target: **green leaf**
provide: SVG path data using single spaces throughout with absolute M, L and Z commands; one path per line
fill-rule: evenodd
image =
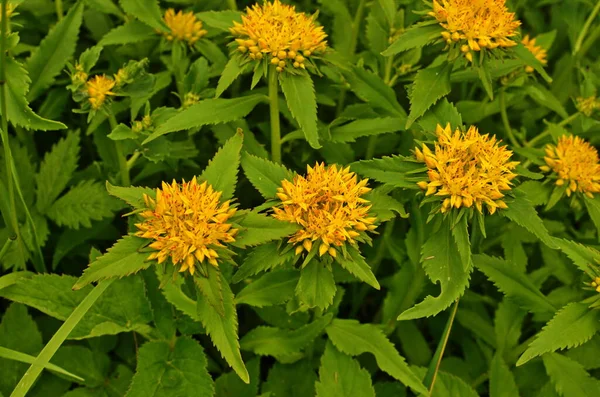
M 515 379 L 508 366 L 500 354 L 495 354 L 490 366 L 490 397 L 519 397 L 519 390 L 515 381 Z
M 78 185 L 72 188 L 64 195 L 56 201 L 55 201 L 47 212 L 47 216 L 60 226 L 65 226 L 75 229 L 82 227 L 88 228 L 92 226 L 92 220 L 97 221 L 114 216 L 113 215 L 111 199 L 107 194 L 105 188 L 98 182 L 90 180 L 80 182 Z
M 158 30 L 163 31 L 166 29 L 163 22 L 160 8 L 157 0 L 119 0 L 119 2 L 124 11 L 129 14 L 134 16 L 151 27 Z
M 554 95 L 551 91 L 536 82 L 533 82 L 526 85 L 525 90 L 528 95 L 536 102 L 540 105 L 544 106 L 560 115 L 564 119 L 570 117 L 561 103 Z
M 285 302 L 292 298 L 294 294 L 294 289 L 299 279 L 301 273 L 296 270 L 278 270 L 264 275 L 260 278 L 252 282 L 238 293 L 235 300 L 236 304 L 246 304 L 251 306 L 260 307 L 277 305 Z
M 472 267 L 472 260 L 470 240 L 469 236 L 468 227 L 468 220 L 466 215 L 463 215 L 459 222 L 455 224 L 452 228 L 452 234 L 460 255 L 461 260 L 466 271 Z
M 343 268 L 360 280 L 368 284 L 379 291 L 380 285 L 372 271 L 370 266 L 366 263 L 365 259 L 356 248 L 351 247 L 347 250 L 349 257 L 345 257 L 342 255 L 337 255 L 335 259 Z
M 459 377 L 450 373 L 442 371 L 438 371 L 437 375 L 433 396 L 438 397 L 479 397 L 478 393 L 467 383 Z M 424 377 L 426 373 L 426 368 L 421 368 L 411 367 L 411 369 L 421 377 Z
M 36 357 L 10 349 L 0 346 L 0 358 L 16 361 L 28 364 L 32 364 L 35 360 Z M 53 364 L 48 363 L 44 368 L 59 374 L 67 376 L 83 383 L 84 379 L 68 371 L 63 368 Z M 6 370 L 7 366 L 4 366 L 5 371 Z
M 182 280 L 178 280 L 164 285 L 161 290 L 166 300 L 178 310 L 195 321 L 200 322 L 201 320 L 197 308 L 197 302 L 186 295 L 181 289 Z
M 555 238 L 553 240 L 557 245 L 575 264 L 582 272 L 587 273 L 591 276 L 589 263 L 600 263 L 600 252 L 592 247 L 587 246 L 568 240 Z
M 403 204 L 395 199 L 384 193 L 384 189 L 375 189 L 365 195 L 364 199 L 368 200 L 371 206 L 369 213 L 376 217 L 379 222 L 384 222 L 392 219 L 396 217 L 396 214 L 405 219 L 409 217 L 409 215 L 406 211 Z
M 432 106 L 439 100 L 451 92 L 450 76 L 452 69 L 452 64 L 444 63 L 438 66 L 419 70 L 415 78 L 410 95 L 411 110 L 407 120 L 406 127 L 407 129 Z
M 316 96 L 312 79 L 308 73 L 305 73 L 297 75 L 288 73 L 281 73 L 279 79 L 289 109 L 293 116 L 300 126 L 308 143 L 315 149 L 321 148 L 317 126 L 317 107 Z
M 132 20 L 122 25 L 116 27 L 104 35 L 98 44 L 102 46 L 130 44 L 137 43 L 150 39 L 159 37 L 154 30 L 146 24 L 136 20 Z
M 519 272 L 509 263 L 503 260 L 485 255 L 473 255 L 473 261 L 475 266 L 485 274 L 496 286 L 503 293 L 521 307 L 534 313 L 553 313 L 557 310 L 525 274 Z
M 348 6 L 344 0 L 318 0 L 320 6 L 323 13 L 333 18 L 333 25 L 331 28 L 331 36 L 333 47 L 339 54 L 343 55 L 351 53 L 352 40 L 351 35 L 348 34 L 348 27 L 352 25 L 353 19 L 348 9 Z
M 79 144 L 80 140 L 78 132 L 72 131 L 52 147 L 51 151 L 46 154 L 38 172 L 35 177 L 37 189 L 36 192 L 36 207 L 40 213 L 45 214 L 55 200 L 66 187 L 77 167 L 79 156 Z
M 109 194 L 120 199 L 124 201 L 131 206 L 136 209 L 145 209 L 146 207 L 143 196 L 145 194 L 154 199 L 156 195 L 156 190 L 145 187 L 122 187 L 113 185 L 107 181 L 106 184 L 106 189 Z
M 325 350 L 321 358 L 321 365 L 319 369 L 319 380 L 316 384 L 316 397 L 352 397 L 356 396 L 367 397 L 375 397 L 375 391 L 373 387 L 370 374 L 365 369 L 361 368 L 358 362 L 349 356 L 340 352 L 330 341 L 325 345 Z
M 35 50 L 27 61 L 26 67 L 32 82 L 27 98 L 29 101 L 33 101 L 41 95 L 47 87 L 51 85 L 56 77 L 65 67 L 68 60 L 73 56 L 82 20 L 83 10 L 84 7 L 82 1 L 78 1 L 69 11 L 65 17 L 61 20 L 50 30 L 48 34 L 40 43 L 39 47 Z
M 240 162 L 240 156 L 243 140 L 243 133 L 238 133 L 230 139 L 222 146 L 211 160 L 200 177 L 201 180 L 206 180 L 212 186 L 215 191 L 222 192 L 221 200 L 230 200 L 233 196 L 237 180 L 237 175 Z
M 281 364 L 276 362 L 270 370 L 268 374 L 267 380 L 262 386 L 263 394 L 259 397 L 274 397 L 278 396 L 293 397 L 300 397 L 315 396 L 315 390 L 316 375 L 312 363 L 307 360 L 302 360 L 298 362 L 290 365 Z
M 234 301 L 234 296 L 227 282 L 222 283 L 223 300 L 225 315 L 223 316 L 216 311 L 205 299 L 199 299 L 197 303 L 197 311 L 202 323 L 216 348 L 220 351 L 223 357 L 245 383 L 249 383 L 249 375 L 241 356 L 239 343 L 237 314 Z
M 189 107 L 174 116 L 158 127 L 142 144 L 146 144 L 161 136 L 171 132 L 200 127 L 205 125 L 226 123 L 232 121 L 240 119 L 246 116 L 260 103 L 269 100 L 266 96 L 259 94 L 255 94 L 231 99 L 225 99 L 219 98 L 202 100 L 196 104 Z
M 544 68 L 544 65 L 534 56 L 532 52 L 525 47 L 522 43 L 518 43 L 517 46 L 513 47 L 514 54 L 525 63 L 525 65 L 533 67 L 548 83 L 552 83 L 552 78 L 548 74 Z
M 332 323 L 325 329 L 333 345 L 340 351 L 352 356 L 357 356 L 365 353 L 369 353 L 373 354 L 380 369 L 414 390 L 416 392 L 428 395 L 429 393 L 419 378 L 410 370 L 403 357 L 399 354 L 394 346 L 377 326 L 370 324 L 361 324 L 355 320 L 350 320 L 334 319 Z
M 281 187 L 281 182 L 284 180 L 292 181 L 295 174 L 282 165 L 270 161 L 244 152 L 242 156 L 241 164 L 245 174 L 248 179 L 252 184 L 261 194 L 266 199 L 276 198 L 277 189 Z
M 144 278 L 146 294 L 150 304 L 153 316 L 154 323 L 157 330 L 165 340 L 172 340 L 176 334 L 176 319 L 174 315 L 175 313 L 171 304 L 167 301 L 160 288 L 160 283 L 157 275 L 156 269 L 148 269 L 142 273 L 142 277 Z
M 590 376 L 580 364 L 569 358 L 556 353 L 546 353 L 542 358 L 547 372 L 556 390 L 561 396 L 566 397 L 576 396 L 579 397 L 595 397 L 600 395 L 600 381 Z
M 587 304 L 573 302 L 568 304 L 557 312 L 555 316 L 548 323 L 536 336 L 536 338 L 518 360 L 517 365 L 522 365 L 534 358 L 548 352 L 554 352 L 560 349 L 568 349 L 579 346 L 588 341 L 600 330 L 600 312 L 590 309 Z
M 242 65 L 240 61 L 241 58 L 237 56 L 232 56 L 226 65 L 222 72 L 216 88 L 215 98 L 219 98 L 230 85 L 247 69 L 246 65 Z
M 462 262 L 460 253 L 452 235 L 449 223 L 446 219 L 437 232 L 432 235 L 423 246 L 421 260 L 424 270 L 432 282 L 440 284 L 441 291 L 439 297 L 428 296 L 420 303 L 400 314 L 397 320 L 408 320 L 436 315 L 447 308 L 463 294 L 469 283 L 471 266 L 466 267 Z
M 584 195 L 584 202 L 587 209 L 589 215 L 597 229 L 598 238 L 600 239 L 600 202 L 598 198 L 590 198 Z
M 284 358 L 297 355 L 317 338 L 332 321 L 333 316 L 330 312 L 311 323 L 294 330 L 288 330 L 271 327 L 263 326 L 256 327 L 244 336 L 240 343 L 243 350 L 250 351 L 262 356 L 267 355 L 273 356 L 277 358 Z
M 356 65 L 346 77 L 352 91 L 361 99 L 374 108 L 383 110 L 389 116 L 402 118 L 406 117 L 406 113 L 397 100 L 395 91 L 390 87 L 378 76 Z
M 336 126 L 330 129 L 331 139 L 332 142 L 355 142 L 357 138 L 395 132 L 399 131 L 403 131 L 407 118 L 389 117 L 377 118 L 355 120 L 341 126 Z
M 73 289 L 78 290 L 93 282 L 116 277 L 125 277 L 147 268 L 155 262 L 147 260 L 149 253 L 141 253 L 140 249 L 146 245 L 148 240 L 133 236 L 125 236 L 123 239 L 119 240 L 104 254 L 91 263 L 73 287 Z
M 222 11 L 209 11 L 197 13 L 195 14 L 197 18 L 204 22 L 206 25 L 212 27 L 221 31 L 229 33 L 229 30 L 233 24 L 233 22 L 242 22 L 241 14 L 239 11 L 229 10 L 224 10 Z
M 137 368 L 130 387 L 126 395 L 128 397 L 155 397 L 169 395 L 176 396 L 211 396 L 215 393 L 212 379 L 207 370 L 207 361 L 203 349 L 196 340 L 186 337 L 178 337 L 172 346 L 168 341 L 147 342 L 141 347 L 138 353 Z
M 296 294 L 302 303 L 311 308 L 317 307 L 321 309 L 325 309 L 333 303 L 333 299 L 336 293 L 336 286 L 333 274 L 330 268 L 319 260 L 313 259 L 302 269 L 299 281 L 296 287 Z
M 258 387 L 260 380 L 260 357 L 256 357 L 248 362 L 247 365 L 250 377 L 250 384 L 247 384 L 241 381 L 234 372 L 230 372 L 224 373 L 217 378 L 215 382 L 215 388 L 216 390 L 215 397 L 256 397 L 258 394 Z
M 418 163 L 406 157 L 398 155 L 384 157 L 380 159 L 358 161 L 350 165 L 353 171 L 363 176 L 391 186 L 412 189 L 419 189 L 417 185 L 417 180 L 410 179 L 412 175 L 421 170 L 425 171 L 426 169 L 422 163 Z
M 494 91 L 492 83 L 492 78 L 490 72 L 489 66 L 489 62 L 484 62 L 483 64 L 476 67 L 478 74 L 480 80 L 490 100 L 494 101 Z
M 221 316 L 225 316 L 225 310 L 222 284 L 227 281 L 223 280 L 219 269 L 211 265 L 204 266 L 206 272 L 206 276 L 202 275 L 193 278 L 196 284 L 200 293 L 197 299 L 205 299 Z
M 444 98 L 435 105 L 420 119 L 418 123 L 425 131 L 433 133 L 436 129 L 437 125 L 444 127 L 449 123 L 453 129 L 458 128 L 463 125 L 462 117 L 455 106 L 449 102 L 447 98 Z
M 294 255 L 293 251 L 289 251 L 285 254 L 280 254 L 279 251 L 278 244 L 274 242 L 262 245 L 255 248 L 249 253 L 242 265 L 232 278 L 232 283 L 238 283 L 243 280 L 262 272 L 272 269 L 284 263 L 293 259 Z
M 250 246 L 254 246 L 275 240 L 281 239 L 290 235 L 298 230 L 298 225 L 284 221 L 280 221 L 272 217 L 255 212 L 246 212 L 242 218 L 236 221 L 240 228 L 236 240 L 232 245 L 240 248 L 244 248 Z
M 108 356 L 102 352 L 93 351 L 83 346 L 73 346 L 75 345 L 66 346 L 62 345 L 57 351 L 53 358 L 57 364 L 85 379 L 78 382 L 90 388 L 94 388 L 103 386 L 107 373 L 109 362 Z
M 381 54 L 385 56 L 390 56 L 415 48 L 420 48 L 440 38 L 443 28 L 437 24 L 433 25 L 413 27 L 406 30 Z

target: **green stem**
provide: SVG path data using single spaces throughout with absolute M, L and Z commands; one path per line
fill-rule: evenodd
M 587 52 L 600 36 L 600 25 L 598 25 L 588 36 L 587 38 L 581 47 L 578 54 L 580 58 L 583 58 Z
M 55 4 L 57 17 L 58 21 L 61 21 L 63 18 L 63 9 L 62 0 L 55 0 Z
M 579 35 L 574 47 L 573 51 L 573 55 L 577 55 L 581 48 L 584 40 L 594 20 L 600 11 L 600 0 L 599 0 L 591 13 L 585 23 Z
M 2 260 L 4 256 L 8 251 L 14 240 L 10 238 L 7 239 L 7 240 L 0 251 L 0 261 Z
M 379 135 L 374 135 L 369 138 L 365 155 L 365 159 L 370 159 L 374 157 L 377 146 Z M 394 62 L 394 58 L 393 56 L 386 59 L 384 74 L 384 81 L 389 87 L 392 77 L 392 71 Z
M 457 299 L 451 312 L 445 327 L 444 332 L 437 347 L 436 351 L 428 369 L 427 373 L 423 382 L 426 387 L 428 387 L 431 396 L 433 390 L 443 355 L 449 339 L 450 333 L 457 311 L 459 303 L 459 299 Z
M 109 279 L 101 282 L 89 293 L 73 311 L 36 358 L 13 391 L 10 397 L 24 397 L 31 388 L 43 369 L 48 363 L 72 331 L 98 299 L 112 283 L 116 279 Z
M 500 89 L 500 95 L 499 99 L 500 103 L 500 108 L 502 121 L 508 138 L 512 145 L 516 147 L 520 147 L 522 146 L 517 140 L 513 133 L 512 129 L 509 122 L 507 111 L 506 102 L 506 98 L 505 89 Z
M 542 140 L 546 137 L 550 135 L 550 130 L 545 130 L 544 132 L 535 137 L 525 145 L 528 147 L 532 147 L 537 143 Z M 579 117 L 580 113 L 578 112 L 577 112 L 562 121 L 558 124 L 558 126 L 563 127 L 569 124 Z
M 119 163 L 119 170 L 121 178 L 121 182 L 124 187 L 127 187 L 131 185 L 128 162 L 123 150 L 122 142 L 117 140 L 114 143 L 116 155 Z M 109 110 L 108 115 L 109 122 L 112 130 L 116 128 L 118 124 L 115 116 L 113 112 Z
M 280 116 L 279 106 L 278 83 L 278 73 L 275 67 L 271 66 L 269 70 L 268 85 L 270 108 L 271 136 L 271 160 L 277 163 L 281 163 L 282 158 L 281 151 L 281 139 Z
M 369 137 L 365 154 L 365 159 L 368 160 L 373 158 L 374 157 L 377 146 L 378 140 L 378 136 L 376 135 L 372 135 L 374 136 Z
M 141 155 L 141 152 L 137 151 L 127 160 L 127 169 L 130 170 L 131 170 L 137 160 Z
M 227 0 L 228 5 L 231 10 L 237 11 L 238 9 L 236 2 L 236 0 Z

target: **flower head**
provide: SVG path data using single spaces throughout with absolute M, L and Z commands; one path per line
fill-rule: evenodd
M 176 13 L 174 9 L 171 8 L 166 11 L 163 19 L 165 23 L 170 30 L 170 32 L 165 32 L 163 33 L 169 41 L 177 40 L 186 42 L 190 45 L 194 45 L 197 41 L 207 34 L 207 31 L 203 29 L 203 25 L 201 21 L 197 19 L 195 15 L 192 11 L 185 13 L 181 10 Z
M 97 75 L 87 81 L 86 86 L 88 96 L 88 100 L 91 105 L 93 109 L 98 110 L 97 109 L 101 108 L 105 101 L 107 96 L 115 95 L 115 93 L 111 91 L 115 85 L 115 81 L 110 78 L 103 75 Z
M 545 159 L 547 166 L 539 167 L 546 172 L 553 172 L 556 177 L 556 186 L 567 186 L 566 193 L 570 197 L 572 193 L 577 192 L 583 193 L 592 199 L 594 193 L 600 192 L 600 169 L 599 158 L 597 150 L 588 143 L 579 137 L 564 135 L 560 137 L 556 146 L 550 144 L 546 146 L 545 151 L 546 155 Z
M 295 7 L 283 4 L 278 0 L 271 2 L 265 0 L 262 6 L 257 4 L 247 10 L 246 15 L 242 15 L 242 23 L 234 22 L 234 26 L 230 30 L 238 45 L 238 50 L 252 60 L 261 60 L 264 56 L 281 72 L 289 63 L 295 68 L 305 68 L 305 60 L 315 54 L 324 52 L 327 47 L 326 36 L 322 27 L 315 25 L 315 16 L 308 16 L 304 13 L 296 12 Z
M 355 173 L 349 171 L 349 168 L 343 168 L 332 165 L 327 167 L 323 164 L 318 164 L 314 167 L 307 166 L 307 172 L 306 176 L 297 175 L 292 181 L 283 180 L 277 194 L 282 203 L 275 207 L 273 216 L 280 220 L 298 224 L 302 227 L 288 241 L 296 246 L 296 254 L 300 254 L 304 250 L 310 253 L 314 244 L 318 244 L 319 255 L 323 257 L 327 253 L 333 257 L 337 255 L 336 247 L 342 247 L 347 243 L 355 245 L 357 241 L 364 241 L 367 232 L 375 231 L 376 217 L 369 217 L 370 206 L 368 201 L 361 197 L 372 189 L 366 187 L 368 180 L 364 179 L 359 181 Z
M 500 47 L 511 47 L 517 45 L 511 38 L 518 34 L 516 30 L 520 25 L 520 21 L 515 19 L 515 14 L 508 11 L 504 0 L 433 0 L 433 11 L 428 14 L 433 16 L 445 30 L 442 34 L 448 45 L 459 44 L 461 51 L 469 61 L 473 61 L 472 51 L 480 51 L 484 48 L 493 49 Z
M 600 109 L 600 101 L 596 96 L 586 97 L 588 98 L 580 97 L 576 98 L 576 106 L 578 110 L 586 116 L 589 117 L 591 116 L 593 112 Z
M 179 184 L 174 181 L 170 185 L 163 182 L 161 189 L 157 189 L 156 200 L 144 195 L 147 209 L 141 213 L 144 222 L 136 224 L 139 231 L 135 234 L 140 237 L 155 240 L 148 246 L 158 251 L 151 254 L 148 259 L 157 259 L 159 263 L 163 263 L 169 256 L 175 266 L 181 263 L 180 272 L 188 271 L 193 275 L 196 269 L 196 262 L 201 263 L 206 261 L 217 268 L 219 255 L 217 249 L 225 247 L 225 244 L 235 241 L 234 237 L 238 231 L 226 222 L 235 214 L 237 208 L 232 208 L 229 201 L 220 202 L 221 193 L 216 191 L 206 182 L 198 184 L 195 177 L 192 181 Z
M 600 293 L 600 275 L 599 277 L 595 277 L 591 283 L 590 284 L 591 287 L 596 291 Z
M 538 61 L 544 65 L 548 64 L 547 63 L 547 51 L 542 46 L 536 45 L 536 38 L 530 39 L 529 35 L 526 35 L 521 41 L 524 46 L 533 54 Z M 530 66 L 526 66 L 526 73 L 532 73 L 534 70 L 534 68 Z
M 458 129 L 453 133 L 449 124 L 444 128 L 438 125 L 436 131 L 438 138 L 435 144 L 435 150 L 431 151 L 428 146 L 424 144 L 421 150 L 416 147 L 415 152 L 417 160 L 424 162 L 428 168 L 428 181 L 420 181 L 417 186 L 426 191 L 426 196 L 433 195 L 439 196 L 442 200 L 441 212 L 445 213 L 454 208 L 466 207 L 470 208 L 474 205 L 480 213 L 483 213 L 483 203 L 487 206 L 489 213 L 493 214 L 499 208 L 507 208 L 506 204 L 502 199 L 511 188 L 511 181 L 517 176 L 513 171 L 519 162 L 510 162 L 512 152 L 501 146 L 494 136 L 481 135 L 476 127 L 471 126 L 466 133 Z

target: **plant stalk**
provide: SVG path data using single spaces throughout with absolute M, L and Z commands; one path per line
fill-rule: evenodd
M 8 251 L 14 240 L 10 238 L 7 239 L 7 240 L 0 251 L 0 261 L 1 261 Z
M 117 140 L 114 143 L 116 155 L 119 163 L 119 170 L 121 178 L 121 182 L 124 187 L 127 187 L 131 185 L 128 162 L 123 150 L 122 142 Z M 108 116 L 110 125 L 112 131 L 116 128 L 118 124 L 115 116 L 112 111 L 108 111 Z
M 506 94 L 504 88 L 500 90 L 500 98 L 499 96 L 501 116 L 505 131 L 508 138 L 512 145 L 516 147 L 523 147 L 518 141 L 514 135 L 508 118 L 506 103 Z
M 236 2 L 236 0 L 227 0 L 228 5 L 231 10 L 237 11 L 238 9 Z
M 277 163 L 281 163 L 282 158 L 281 151 L 281 138 L 280 115 L 279 106 L 278 83 L 278 73 L 275 67 L 271 66 L 269 70 L 268 81 L 268 85 L 270 108 L 271 138 L 271 160 Z
M 594 20 L 600 11 L 600 0 L 598 0 L 592 12 L 587 19 L 579 35 L 574 47 L 573 52 L 573 56 L 577 55 L 581 48 L 584 40 Z
M 58 21 L 61 21 L 63 18 L 63 9 L 62 0 L 55 0 L 55 3 L 56 13 Z
M 549 135 L 550 135 L 550 130 L 547 129 L 542 133 L 535 137 L 525 145 L 528 147 L 532 147 L 537 143 L 542 140 Z M 580 113 L 578 112 L 577 112 L 562 121 L 558 124 L 558 126 L 563 127 L 569 124 L 579 117 Z

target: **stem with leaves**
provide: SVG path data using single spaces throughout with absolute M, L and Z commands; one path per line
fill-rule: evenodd
M 130 168 L 126 157 L 123 150 L 122 142 L 117 140 L 114 141 L 116 155 L 119 163 L 119 170 L 121 178 L 121 182 L 124 187 L 127 187 L 131 185 L 129 170 Z M 113 112 L 109 109 L 108 114 L 109 121 L 112 131 L 116 128 L 118 124 L 115 116 Z
M 587 19 L 579 35 L 574 47 L 573 51 L 573 55 L 577 55 L 581 48 L 584 40 L 593 22 L 600 11 L 600 0 L 598 0 L 592 12 Z
M 273 162 L 280 163 L 282 159 L 281 150 L 281 138 L 280 115 L 279 106 L 278 83 L 278 72 L 274 66 L 270 66 L 268 77 L 268 86 L 270 109 L 271 137 L 271 158 Z

